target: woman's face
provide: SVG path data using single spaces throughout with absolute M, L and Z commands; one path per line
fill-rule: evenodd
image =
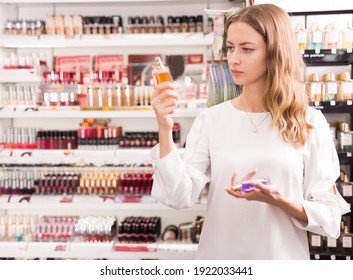
M 266 45 L 261 35 L 250 26 L 243 22 L 235 22 L 229 26 L 227 35 L 227 54 L 228 62 L 234 82 L 239 85 L 246 86 L 259 84 L 263 86 L 265 85 L 267 70 L 266 57 Z

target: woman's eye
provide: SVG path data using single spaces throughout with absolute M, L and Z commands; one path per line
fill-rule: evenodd
M 230 46 L 226 46 L 227 53 L 228 52 L 230 52 L 234 50 L 234 47 Z
M 249 48 L 243 48 L 244 53 L 245 52 L 250 52 L 254 50 L 250 48 Z

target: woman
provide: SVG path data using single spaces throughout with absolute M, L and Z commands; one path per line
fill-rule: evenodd
M 152 195 L 165 204 L 178 209 L 190 207 L 196 203 L 204 186 L 210 181 L 206 217 L 197 253 L 198 259 L 309 259 L 307 231 L 337 238 L 340 233 L 339 226 L 342 214 L 349 212 L 349 207 L 334 187 L 340 171 L 338 159 L 327 123 L 322 113 L 308 106 L 308 98 L 303 88 L 304 65 L 295 44 L 288 14 L 277 6 L 270 4 L 250 6 L 231 16 L 226 23 L 228 63 L 235 83 L 242 86 L 242 94 L 233 100 L 211 107 L 199 115 L 189 133 L 184 158 L 180 158 L 172 140 L 172 117 L 178 96 L 171 83 L 164 83 L 156 87 L 152 104 L 158 120 L 160 142 L 151 152 L 152 161 L 155 171 Z M 255 190 L 246 193 L 231 187 L 237 180 L 270 176 L 271 186 L 253 182 Z

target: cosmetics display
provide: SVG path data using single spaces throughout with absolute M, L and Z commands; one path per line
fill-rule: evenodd
M 37 130 L 33 128 L 10 127 L 3 133 L 5 134 L 1 135 L 0 136 L 0 147 L 10 149 L 35 149 L 37 146 Z
M 158 143 L 158 133 L 148 124 L 156 120 L 139 113 L 117 112 L 90 112 L 94 110 L 108 111 L 119 110 L 152 110 L 151 101 L 156 80 L 176 80 L 168 56 L 183 56 L 185 63 L 185 76 L 192 78 L 192 91 L 182 90 L 172 134 L 177 147 L 182 145 L 188 129 L 194 118 L 184 107 L 190 108 L 211 106 L 241 95 L 241 87 L 235 86 L 225 58 L 224 47 L 224 16 L 206 15 L 203 3 L 192 3 L 192 9 L 183 11 L 184 6 L 170 2 L 160 9 L 152 10 L 155 4 L 117 3 L 96 2 L 88 4 L 46 3 L 42 6 L 9 4 L 0 7 L 4 17 L 1 70 L 13 79 L 3 79 L 0 89 L 0 106 L 2 113 L 0 144 L 2 163 L 0 176 L 0 258 L 9 252 L 17 258 L 44 258 L 48 257 L 61 258 L 134 258 L 122 251 L 163 252 L 159 255 L 138 254 L 135 258 L 194 258 L 204 221 L 204 205 L 201 203 L 186 211 L 167 210 L 150 197 L 154 172 L 149 164 L 125 164 L 119 156 L 131 158 L 138 157 Z M 328 104 L 338 110 L 344 106 L 345 115 L 353 98 L 352 70 L 329 68 L 341 64 L 351 64 L 351 50 L 353 46 L 353 32 L 351 14 L 342 20 L 339 14 L 320 16 L 317 12 L 295 18 L 298 28 L 293 27 L 303 58 L 317 66 L 328 66 L 325 70 L 310 69 L 305 85 L 312 102 L 318 107 Z M 341 115 L 336 123 L 330 120 L 331 131 L 340 158 L 344 158 L 350 172 L 336 182 L 337 189 L 347 201 L 353 202 L 352 164 L 350 156 L 353 152 L 353 134 L 350 121 Z M 340 238 L 335 239 L 309 233 L 310 252 L 321 256 L 352 257 L 352 214 L 343 216 Z M 152 67 L 153 59 L 158 56 L 171 71 L 164 77 Z M 223 0 L 222 7 L 237 6 L 235 1 L 227 4 Z M 200 57 L 199 62 L 191 63 L 192 57 Z M 35 115 L 38 110 L 43 119 Z M 72 128 L 71 122 L 78 121 Z M 212 1 L 212 8 L 218 5 Z
M 44 33 L 45 31 L 45 21 L 38 19 L 29 20 L 27 19 L 8 19 L 5 24 L 4 34 L 13 35 L 23 35 L 34 36 L 38 36 Z
M 349 228 L 343 220 L 341 223 L 341 233 L 338 239 L 326 237 L 316 234 L 309 232 L 308 234 L 310 253 L 313 254 L 321 254 L 336 255 L 353 256 L 353 246 L 352 248 L 353 240 L 353 234 L 349 232 Z
M 241 87 L 235 84 L 232 77 L 229 69 L 228 64 L 223 61 L 218 63 L 212 63 L 208 65 L 209 80 L 208 81 L 208 105 L 209 107 L 225 101 L 233 99 L 241 94 Z
M 0 195 L 83 195 L 137 195 L 141 196 L 146 195 L 150 195 L 153 182 L 151 166 L 146 165 L 142 165 L 138 167 L 121 166 L 117 167 L 94 167 L 62 166 L 58 167 L 46 166 L 28 166 L 8 167 L 4 167 L 0 168 Z
M 336 27 L 336 22 L 326 22 L 324 26 L 319 27 L 318 22 L 314 22 L 310 27 L 309 25 L 306 29 L 304 22 L 300 22 L 296 27 L 294 32 L 295 32 L 296 43 L 297 43 L 299 50 L 314 49 L 347 49 L 351 50 L 353 46 L 353 30 L 352 26 L 351 21 L 347 21 L 346 26 L 339 28 Z
M 4 33 L 14 35 L 22 35 L 39 36 L 43 34 L 72 36 L 86 34 L 96 34 L 105 35 L 126 33 L 130 34 L 151 33 L 160 33 L 193 32 L 204 33 L 203 15 L 179 16 L 167 16 L 166 22 L 163 16 L 155 16 L 151 15 L 139 16 L 128 16 L 125 31 L 123 25 L 123 19 L 121 15 L 105 16 L 55 15 L 47 15 L 45 21 L 40 19 L 31 20 L 25 19 L 16 20 L 8 19 L 5 25 Z
M 37 86 L 29 85 L 23 85 L 15 84 L 17 85 L 12 84 L 3 87 L 0 91 L 0 105 L 20 105 L 35 106 L 36 104 L 36 96 L 38 95 L 39 89 Z
M 313 102 L 328 101 L 344 101 L 353 100 L 353 81 L 350 77 L 350 74 L 347 72 L 343 72 L 336 75 L 333 73 L 327 73 L 323 75 L 321 79 L 317 73 L 310 74 L 307 79 L 305 86 L 309 96 Z

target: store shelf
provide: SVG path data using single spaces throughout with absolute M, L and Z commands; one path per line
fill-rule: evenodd
M 41 242 L 0 242 L 0 257 L 28 259 L 29 258 L 41 258 L 90 259 L 187 259 L 194 259 L 197 246 L 197 244 L 169 244 L 169 247 L 162 243 L 150 244 L 155 246 L 155 252 L 141 252 L 113 251 L 114 245 L 113 243 L 80 243 Z
M 0 150 L 0 164 L 16 165 L 17 164 L 21 165 L 28 164 L 53 164 L 57 165 L 62 164 L 71 164 L 81 166 L 89 164 L 100 166 L 107 164 L 117 164 L 121 163 L 130 164 L 137 164 L 149 162 L 149 155 L 152 148 L 128 148 L 122 149 L 108 150 L 42 150 L 36 149 L 32 150 L 12 149 L 6 149 Z M 183 148 L 179 148 L 180 155 L 183 156 L 185 150 Z
M 12 1 L 6 0 L 0 0 L 0 3 L 13 4 L 17 4 L 26 3 L 30 4 L 45 3 L 53 4 L 68 3 L 97 3 L 97 0 L 10 0 Z M 185 0 L 103 0 L 98 3 L 139 3 L 168 2 L 185 2 Z M 205 1 L 203 0 L 193 0 L 193 2 L 199 2 L 203 3 Z M 240 0 L 235 0 L 238 1 Z
M 313 260 L 352 260 L 353 256 L 353 255 L 349 256 L 350 255 L 333 254 L 323 253 L 319 253 L 321 254 L 310 254 L 310 258 Z
M 155 47 L 178 47 L 182 46 L 186 47 L 199 46 L 211 46 L 213 42 L 213 35 L 212 33 L 204 35 L 203 33 L 165 33 L 161 34 L 123 34 L 101 35 L 78 35 L 70 38 L 59 35 L 42 35 L 37 37 L 22 35 L 0 35 L 0 47 L 11 48 L 66 48 L 105 47 L 134 47 L 138 48 Z M 140 44 L 142 40 L 144 44 Z
M 159 203 L 150 196 L 143 196 L 140 203 L 124 203 L 120 201 L 124 197 L 120 195 L 114 199 L 103 199 L 109 197 L 114 198 L 114 196 L 79 195 L 67 196 L 65 197 L 72 199 L 72 202 L 62 202 L 65 196 L 61 195 L 31 195 L 29 202 L 23 199 L 26 195 L 12 195 L 9 199 L 9 195 L 2 195 L 0 198 L 0 210 L 48 210 L 59 210 L 72 211 L 93 210 L 91 209 L 100 210 L 127 211 L 140 211 L 140 212 L 153 210 L 154 211 L 174 211 L 176 210 Z M 202 211 L 206 210 L 206 203 L 203 202 L 191 208 L 180 210 L 185 212 Z
M 320 110 L 324 113 L 353 113 L 353 101 L 351 100 L 347 100 L 349 101 L 329 101 L 313 102 L 312 101 L 311 106 Z
M 17 106 L 9 105 L 3 107 L 0 110 L 0 119 L 19 118 L 30 118 L 39 119 L 46 118 L 58 119 L 81 118 L 155 118 L 155 114 L 151 107 L 145 107 L 144 110 L 116 110 L 108 111 L 98 110 L 94 111 L 88 110 L 80 110 L 79 107 L 39 107 Z M 173 115 L 174 118 L 194 118 L 201 112 L 206 109 L 202 108 L 178 108 Z
M 307 50 L 303 51 L 302 55 L 305 63 L 308 66 L 324 66 L 345 65 L 352 64 L 353 62 L 353 54 L 352 49 L 320 49 L 316 50 Z
M 0 69 L 0 83 L 39 83 L 43 80 L 41 76 L 36 74 L 33 70 L 18 69 L 8 70 Z

